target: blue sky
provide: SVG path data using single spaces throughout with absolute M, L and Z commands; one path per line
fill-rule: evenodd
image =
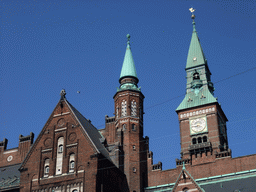
M 116 91 L 126 48 L 126 34 L 131 34 L 131 46 L 138 77 L 142 92 L 145 96 L 144 135 L 150 138 L 150 149 L 154 154 L 154 162 L 163 161 L 163 169 L 175 168 L 175 158 L 180 158 L 180 143 L 178 118 L 175 110 L 184 97 L 186 84 L 185 70 L 187 54 L 192 33 L 192 25 L 191 14 L 188 9 L 194 6 L 196 18 L 196 26 L 203 50 L 208 62 L 215 88 L 215 95 L 220 103 L 229 121 L 227 125 L 229 145 L 233 153 L 233 157 L 247 155 L 255 153 L 256 120 L 255 101 L 256 86 L 255 53 L 256 32 L 255 21 L 255 2 L 247 0 L 214 1 L 140 0 L 103 1 L 95 0 L 46 0 L 20 1 L 1 0 L 0 9 L 0 44 L 1 82 L 0 103 L 1 141 L 5 138 L 9 139 L 8 149 L 17 147 L 19 134 L 28 135 L 32 131 L 37 137 L 60 98 L 59 94 L 62 88 L 66 89 L 68 101 L 74 106 L 99 129 L 104 128 L 104 121 L 105 115 L 113 116 L 114 104 L 113 97 Z M 247 70 L 247 72 L 236 75 Z

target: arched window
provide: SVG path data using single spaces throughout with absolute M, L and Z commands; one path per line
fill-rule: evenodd
M 134 99 L 131 103 L 131 116 L 137 116 L 137 111 L 136 102 Z
M 201 137 L 198 137 L 198 143 L 202 143 L 202 141 Z
M 48 174 L 49 172 L 49 166 L 47 166 L 49 165 L 45 166 L 45 174 Z
M 203 139 L 203 143 L 207 142 L 207 136 L 204 136 Z
M 63 145 L 61 143 L 58 147 L 58 151 L 59 153 L 63 153 Z
M 56 166 L 56 175 L 58 175 L 62 174 L 62 170 L 63 158 L 64 142 L 64 137 L 59 137 L 57 143 L 57 151 Z
M 127 103 L 124 99 L 122 102 L 122 114 L 121 112 L 122 116 L 123 117 L 127 115 Z
M 197 73 L 196 71 L 193 75 L 193 80 L 199 80 L 200 79 L 198 71 Z
M 69 158 L 69 172 L 74 172 L 75 166 L 75 154 L 72 153 Z
M 192 140 L 192 144 L 196 144 L 196 138 L 193 138 Z
M 188 192 L 188 188 L 185 188 L 181 191 L 185 192 Z
M 78 192 L 78 190 L 76 189 L 71 192 Z
M 49 169 L 50 159 L 46 158 L 48 159 L 45 159 L 44 164 L 44 176 L 47 177 L 49 173 Z
M 126 124 L 123 124 L 123 130 L 127 129 L 126 128 Z

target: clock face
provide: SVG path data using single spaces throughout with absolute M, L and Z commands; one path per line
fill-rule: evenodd
M 198 119 L 194 119 L 190 121 L 190 125 L 191 131 L 196 133 L 201 132 L 206 128 L 206 122 L 205 118 L 196 118 Z

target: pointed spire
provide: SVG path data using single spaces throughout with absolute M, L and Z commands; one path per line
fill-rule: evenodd
M 204 64 L 206 64 L 206 60 L 200 43 L 197 33 L 195 25 L 195 20 L 194 22 L 195 16 L 193 12 L 196 10 L 192 8 L 188 9 L 190 10 L 192 14 L 191 18 L 193 19 L 192 26 L 193 24 L 193 31 L 191 40 L 188 55 L 187 60 L 186 69 L 190 68 Z
M 125 77 L 133 77 L 137 79 L 138 79 L 135 67 L 134 61 L 132 55 L 130 44 L 130 36 L 131 35 L 127 34 L 127 46 L 125 55 L 122 68 L 119 81 L 121 82 L 121 78 L 122 79 Z

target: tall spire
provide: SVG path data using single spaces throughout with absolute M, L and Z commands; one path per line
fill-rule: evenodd
M 140 91 L 140 88 L 138 88 L 137 84 L 139 81 L 138 77 L 137 76 L 136 70 L 134 62 L 132 55 L 130 44 L 130 36 L 131 35 L 127 34 L 127 46 L 125 55 L 121 72 L 119 80 L 120 86 L 121 87 L 116 90 L 119 91 L 130 89 Z
M 176 110 L 177 111 L 194 107 L 211 103 L 217 102 L 217 99 L 213 97 L 214 87 L 211 81 L 211 74 L 207 62 L 203 53 L 197 33 L 195 25 L 195 20 L 194 22 L 195 17 L 194 13 L 195 9 L 189 8 L 192 14 L 191 18 L 193 19 L 193 32 L 188 54 L 186 67 L 187 79 L 186 96 Z
M 193 12 L 196 10 L 192 8 L 188 9 L 190 10 L 192 14 L 191 18 L 193 19 L 192 26 L 193 24 L 193 31 L 191 40 L 188 55 L 187 60 L 186 69 L 198 66 L 204 64 L 206 64 L 206 60 L 200 43 L 197 33 L 195 25 L 195 16 Z
M 127 46 L 125 55 L 122 68 L 119 81 L 125 77 L 133 77 L 138 79 L 136 71 L 134 62 L 131 50 L 130 43 L 130 36 L 131 35 L 127 34 Z

